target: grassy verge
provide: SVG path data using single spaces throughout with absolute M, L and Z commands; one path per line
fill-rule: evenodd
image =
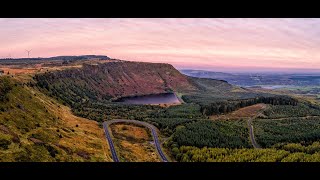
M 119 123 L 110 125 L 110 129 L 111 129 L 114 141 L 117 151 L 118 155 L 121 161 L 130 162 L 159 162 L 160 160 L 153 144 L 153 140 L 151 134 L 148 129 L 144 127 L 126 123 Z

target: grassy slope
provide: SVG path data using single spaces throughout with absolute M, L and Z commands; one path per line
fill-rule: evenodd
M 0 102 L 0 107 L 2 111 L 0 111 L 0 161 L 111 161 L 107 143 L 104 138 L 103 132 L 96 122 L 81 118 L 72 115 L 70 109 L 64 106 L 58 104 L 55 100 L 48 97 L 36 90 L 29 87 L 24 86 L 17 81 L 10 78 L 12 89 L 7 95 L 8 101 L 4 102 Z M 0 83 L 1 83 L 4 77 L 0 77 Z
M 110 127 L 112 131 L 114 142 L 120 156 L 120 159 L 122 159 L 126 162 L 161 162 L 157 154 L 156 150 L 154 146 L 149 143 L 153 141 L 149 130 L 144 127 L 137 126 L 133 124 L 125 124 L 119 123 L 121 124 L 112 124 Z

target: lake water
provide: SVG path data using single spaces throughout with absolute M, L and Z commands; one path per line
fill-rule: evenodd
M 292 88 L 296 86 L 290 85 L 262 85 L 261 87 L 265 89 L 272 89 L 270 90 L 277 89 L 288 88 Z
M 131 97 L 127 97 L 119 99 L 118 102 L 122 102 L 128 104 L 167 104 L 180 103 L 179 99 L 178 99 L 174 93 L 165 93 L 161 94 L 157 94 L 141 96 Z

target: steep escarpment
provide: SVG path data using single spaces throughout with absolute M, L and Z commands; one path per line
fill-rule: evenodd
M 124 61 L 122 62 L 111 62 L 103 64 L 93 65 L 84 65 L 82 68 L 51 72 L 35 76 L 38 86 L 48 90 L 54 97 L 55 95 L 69 104 L 89 100 L 107 100 L 114 98 L 137 95 L 153 94 L 162 93 L 173 91 L 192 91 L 197 90 L 197 88 L 189 77 L 182 74 L 171 65 L 167 64 L 155 63 L 133 62 Z

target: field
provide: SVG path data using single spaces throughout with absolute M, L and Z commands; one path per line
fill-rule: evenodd
M 148 130 L 143 127 L 140 127 L 136 125 L 119 123 L 117 124 L 111 124 L 113 135 L 115 138 L 129 140 L 138 142 L 151 141 L 152 141 L 151 135 L 150 134 Z
M 4 74 L 7 75 L 18 75 L 29 74 L 34 75 L 34 74 L 46 72 L 59 70 L 63 70 L 71 68 L 79 68 L 83 66 L 81 64 L 75 65 L 69 65 L 51 66 L 46 66 L 45 64 L 41 63 L 42 64 L 27 65 L 30 67 L 26 67 L 23 65 L 17 65 L 1 66 L 0 70 L 4 70 Z
M 136 126 L 138 125 L 128 124 L 119 123 L 115 124 L 111 124 L 110 127 L 112 134 L 114 138 L 114 142 L 117 149 L 117 153 L 119 153 L 120 160 L 127 162 L 160 162 L 160 160 L 154 146 L 150 143 L 154 141 L 153 140 L 149 130 L 144 127 Z
M 319 93 L 319 86 L 305 86 L 307 87 L 302 86 L 298 86 L 296 87 L 285 88 L 277 89 L 273 89 L 253 88 L 248 88 L 251 90 L 264 93 L 269 93 L 281 95 L 289 95 L 296 98 L 303 102 L 311 102 L 309 103 L 320 105 L 320 102 L 318 98 L 317 100 L 317 97 Z
M 242 108 L 241 108 L 237 110 L 232 112 L 225 115 L 216 115 L 210 116 L 210 119 L 215 120 L 221 120 L 236 119 L 240 119 L 244 118 L 253 117 L 260 115 L 264 109 L 265 110 L 268 106 L 265 104 L 261 103 L 259 104 L 258 104 Z
M 316 116 L 320 116 L 320 109 L 316 108 L 309 107 L 308 105 L 300 103 L 296 106 L 284 105 L 277 105 L 271 106 L 267 109 L 264 112 L 264 116 L 265 114 L 266 118 L 273 119 L 285 118 L 292 117 L 299 117 Z
M 64 59 L 58 60 L 41 60 L 43 59 L 35 60 L 12 60 L 8 59 L 10 60 L 1 60 L 0 63 L 0 70 L 3 70 L 5 75 L 18 75 L 29 74 L 33 75 L 39 73 L 49 72 L 59 70 L 64 70 L 72 68 L 80 68 L 85 64 L 96 64 L 107 63 L 113 61 L 118 61 L 116 60 L 111 59 L 103 60 L 92 59 L 84 60 L 86 59 L 80 60 L 62 60 Z
M 5 75 L 10 75 L 25 74 L 33 74 L 38 71 L 40 70 L 36 68 L 19 68 L 7 66 L 8 67 L 1 67 L 1 68 L 4 72 Z

